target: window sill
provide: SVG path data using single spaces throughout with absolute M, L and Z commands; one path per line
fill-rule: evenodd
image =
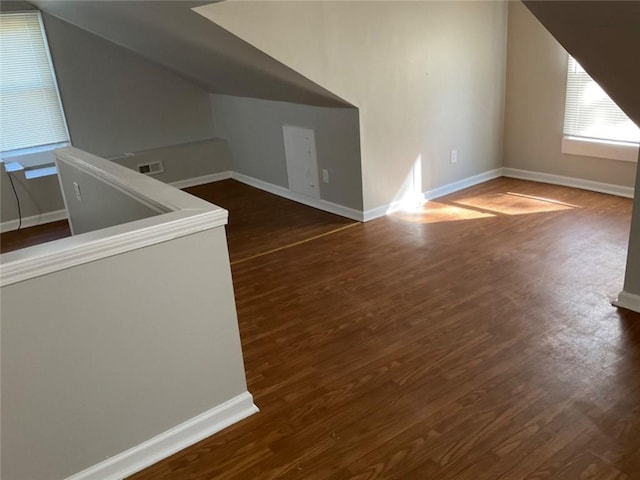
M 24 171 L 26 179 L 37 178 L 57 174 L 53 153 L 55 149 L 68 146 L 68 142 L 59 144 L 49 145 L 18 150 L 3 153 L 0 162 L 4 162 L 5 170 L 8 172 Z
M 638 144 L 625 143 L 621 142 L 611 142 L 594 140 L 575 137 L 563 137 L 561 149 L 562 153 L 615 160 L 638 163 L 639 148 Z

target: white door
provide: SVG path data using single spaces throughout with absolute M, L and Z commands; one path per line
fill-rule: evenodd
M 319 183 L 314 131 L 310 129 L 284 125 L 283 129 L 285 153 L 289 186 L 291 191 L 314 198 L 320 198 Z

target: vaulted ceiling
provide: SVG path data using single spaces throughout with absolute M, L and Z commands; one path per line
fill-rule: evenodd
M 191 8 L 212 2 L 192 1 L 105 1 L 33 0 L 33 4 L 43 11 L 129 49 L 150 60 L 167 68 L 192 81 L 211 93 L 219 93 L 332 107 L 344 107 L 350 104 L 264 53 L 194 12 Z

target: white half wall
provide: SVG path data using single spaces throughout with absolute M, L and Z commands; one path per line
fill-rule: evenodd
M 0 394 L 1 476 L 2 480 L 120 479 L 257 411 L 247 391 L 225 232 L 227 211 L 143 175 L 69 147 L 55 152 L 59 160 L 80 165 L 97 179 L 163 213 L 0 255 L 0 289 Z

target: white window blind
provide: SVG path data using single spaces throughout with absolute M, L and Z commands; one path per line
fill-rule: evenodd
M 39 12 L 0 14 L 0 152 L 4 152 L 33 147 L 68 142 L 69 138 L 58 90 Z
M 564 130 L 564 136 L 578 137 L 597 140 L 639 143 L 640 139 L 640 130 L 585 71 L 573 58 L 569 57 Z

